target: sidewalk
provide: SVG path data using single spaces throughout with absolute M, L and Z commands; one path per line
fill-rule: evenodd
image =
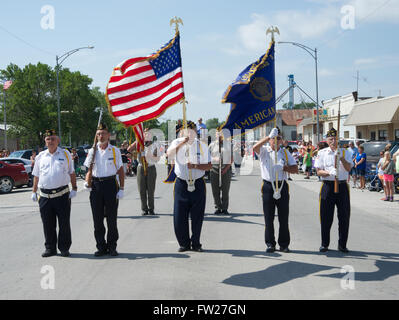
M 351 207 L 359 209 L 371 214 L 373 214 L 391 219 L 397 223 L 399 220 L 399 194 L 394 194 L 394 202 L 388 202 L 379 200 L 384 197 L 384 193 L 376 192 L 365 190 L 364 191 L 350 187 Z M 318 195 L 321 187 L 321 183 L 316 176 L 311 176 L 309 180 L 304 179 L 305 175 L 301 174 L 291 175 L 293 181 L 289 182 L 317 193 Z

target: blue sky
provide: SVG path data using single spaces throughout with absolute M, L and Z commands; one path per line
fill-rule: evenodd
M 55 57 L 77 47 L 93 45 L 96 49 L 79 51 L 64 61 L 63 67 L 89 75 L 93 80 L 93 86 L 98 86 L 104 90 L 113 68 L 125 59 L 154 52 L 173 37 L 174 29 L 169 26 L 169 20 L 175 16 L 183 18 L 184 26 L 180 27 L 181 33 L 181 45 L 186 97 L 188 101 L 188 119 L 196 120 L 201 116 L 204 120 L 215 117 L 224 121 L 229 111 L 229 105 L 220 103 L 223 92 L 236 77 L 240 71 L 260 57 L 267 49 L 270 39 L 266 37 L 266 29 L 271 25 L 279 26 L 280 34 L 275 41 L 294 41 L 318 49 L 319 75 L 319 100 L 327 99 L 356 91 L 356 71 L 360 72 L 359 88 L 360 96 L 377 96 L 380 90 L 383 96 L 399 94 L 399 87 L 396 82 L 399 71 L 399 0 L 308 0 L 282 1 L 260 0 L 208 0 L 196 1 L 192 0 L 112 1 L 60 1 L 13 0 L 3 4 L 0 13 L 0 69 L 5 68 L 10 62 L 22 66 L 27 64 L 40 62 L 55 66 Z M 288 87 L 287 74 L 294 74 L 296 82 L 311 96 L 315 98 L 315 72 L 314 59 L 302 49 L 286 44 L 276 45 L 276 82 L 278 95 Z M 44 5 L 50 5 L 55 9 L 54 29 L 43 30 L 41 23 L 44 16 L 40 11 Z M 345 5 L 353 9 L 354 29 L 343 29 L 342 24 L 348 16 L 348 11 L 340 12 Z M 162 116 L 161 120 L 174 119 L 182 116 L 181 105 L 175 105 Z M 301 96 L 296 92 L 296 102 L 301 102 Z

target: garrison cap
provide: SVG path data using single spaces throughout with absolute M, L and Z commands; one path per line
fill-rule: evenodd
M 57 135 L 55 130 L 53 129 L 49 129 L 45 131 L 44 137 L 55 136 Z
M 108 132 L 108 129 L 105 123 L 100 123 L 97 128 L 97 130 L 107 130 Z
M 331 128 L 327 133 L 327 137 L 336 137 L 337 135 L 337 130 L 333 128 Z

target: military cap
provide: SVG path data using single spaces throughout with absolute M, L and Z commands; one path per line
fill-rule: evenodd
M 44 137 L 54 136 L 56 135 L 56 131 L 53 129 L 49 129 L 45 131 Z
M 107 130 L 108 132 L 108 129 L 105 123 L 100 123 L 97 128 L 97 130 Z
M 188 129 L 192 129 L 196 130 L 196 124 L 195 123 L 191 121 L 187 121 L 187 127 Z
M 331 128 L 327 133 L 327 137 L 336 137 L 337 135 L 337 130 L 333 128 Z

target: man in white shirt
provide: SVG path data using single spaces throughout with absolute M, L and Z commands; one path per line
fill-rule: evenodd
M 205 183 L 202 177 L 204 176 L 206 170 L 210 170 L 212 168 L 208 146 L 197 138 L 195 123 L 189 121 L 187 124 L 188 132 L 183 132 L 183 137 L 174 140 L 169 147 L 167 153 L 169 161 L 174 161 L 176 178 L 174 189 L 174 226 L 176 237 L 180 246 L 178 252 L 183 252 L 191 249 L 198 252 L 202 252 L 202 246 L 200 242 L 200 237 L 204 215 L 206 199 L 206 194 Z M 189 216 L 191 216 L 192 234 L 191 239 L 189 233 Z
M 121 154 L 119 148 L 112 146 L 109 142 L 110 134 L 105 124 L 101 123 L 97 129 L 96 134 L 98 143 L 95 154 L 93 148 L 90 149 L 84 165 L 92 170 L 92 174 L 91 189 L 87 180 L 84 188 L 90 189 L 90 202 L 93 216 L 94 226 L 94 233 L 98 250 L 94 255 L 98 257 L 109 253 L 112 256 L 117 256 L 118 252 L 116 251 L 117 243 L 119 236 L 117 226 L 117 218 L 118 200 L 123 198 L 124 190 L 124 169 Z M 106 218 L 108 230 L 107 237 L 107 241 L 105 241 L 105 235 L 104 218 Z M 87 173 L 86 180 L 90 177 L 90 172 Z M 119 175 L 119 184 L 116 176 Z
M 71 155 L 68 151 L 58 147 L 60 140 L 54 130 L 47 130 L 45 134 L 45 142 L 48 149 L 39 153 L 35 159 L 35 165 L 32 174 L 34 178 L 32 193 L 32 200 L 36 202 L 38 199 L 37 191 L 39 190 L 39 204 L 45 239 L 45 251 L 41 257 L 49 257 L 57 254 L 57 243 L 62 256 L 66 257 L 70 256 L 69 250 L 72 242 L 71 237 L 70 219 L 71 203 L 70 199 L 76 196 L 77 189 L 76 178 L 73 161 Z M 58 219 L 59 228 L 58 239 L 56 231 Z M 72 183 L 72 191 L 69 190 L 69 183 Z
M 329 147 L 319 151 L 314 165 L 317 171 L 317 175 L 320 176 L 323 183 L 320 193 L 319 199 L 320 203 L 321 243 L 320 252 L 324 252 L 328 251 L 330 240 L 330 231 L 333 221 L 335 205 L 337 206 L 339 226 L 339 233 L 338 250 L 345 253 L 349 252 L 346 246 L 348 237 L 350 214 L 350 201 L 349 188 L 347 182 L 349 172 L 353 166 L 352 157 L 352 152 L 342 148 L 337 148 L 337 131 L 333 128 L 327 132 L 327 142 Z M 334 184 L 337 176 L 338 193 L 334 193 Z M 336 158 L 339 158 L 339 165 L 335 166 Z
M 282 141 L 279 128 L 273 128 L 269 136 L 262 139 L 253 147 L 254 152 L 259 155 L 260 161 L 262 180 L 263 178 L 262 193 L 263 207 L 265 222 L 265 242 L 267 246 L 266 252 L 273 253 L 275 250 L 276 243 L 274 233 L 274 223 L 275 209 L 277 206 L 280 227 L 279 232 L 278 242 L 280 246 L 280 251 L 289 253 L 290 236 L 288 224 L 289 212 L 289 189 L 288 191 L 287 173 L 293 174 L 298 173 L 297 163 L 289 152 L 285 149 L 279 148 Z M 277 151 L 277 163 L 275 159 L 276 149 Z M 276 184 L 276 174 L 278 178 L 277 187 Z M 275 138 L 277 138 L 277 146 L 275 143 Z

